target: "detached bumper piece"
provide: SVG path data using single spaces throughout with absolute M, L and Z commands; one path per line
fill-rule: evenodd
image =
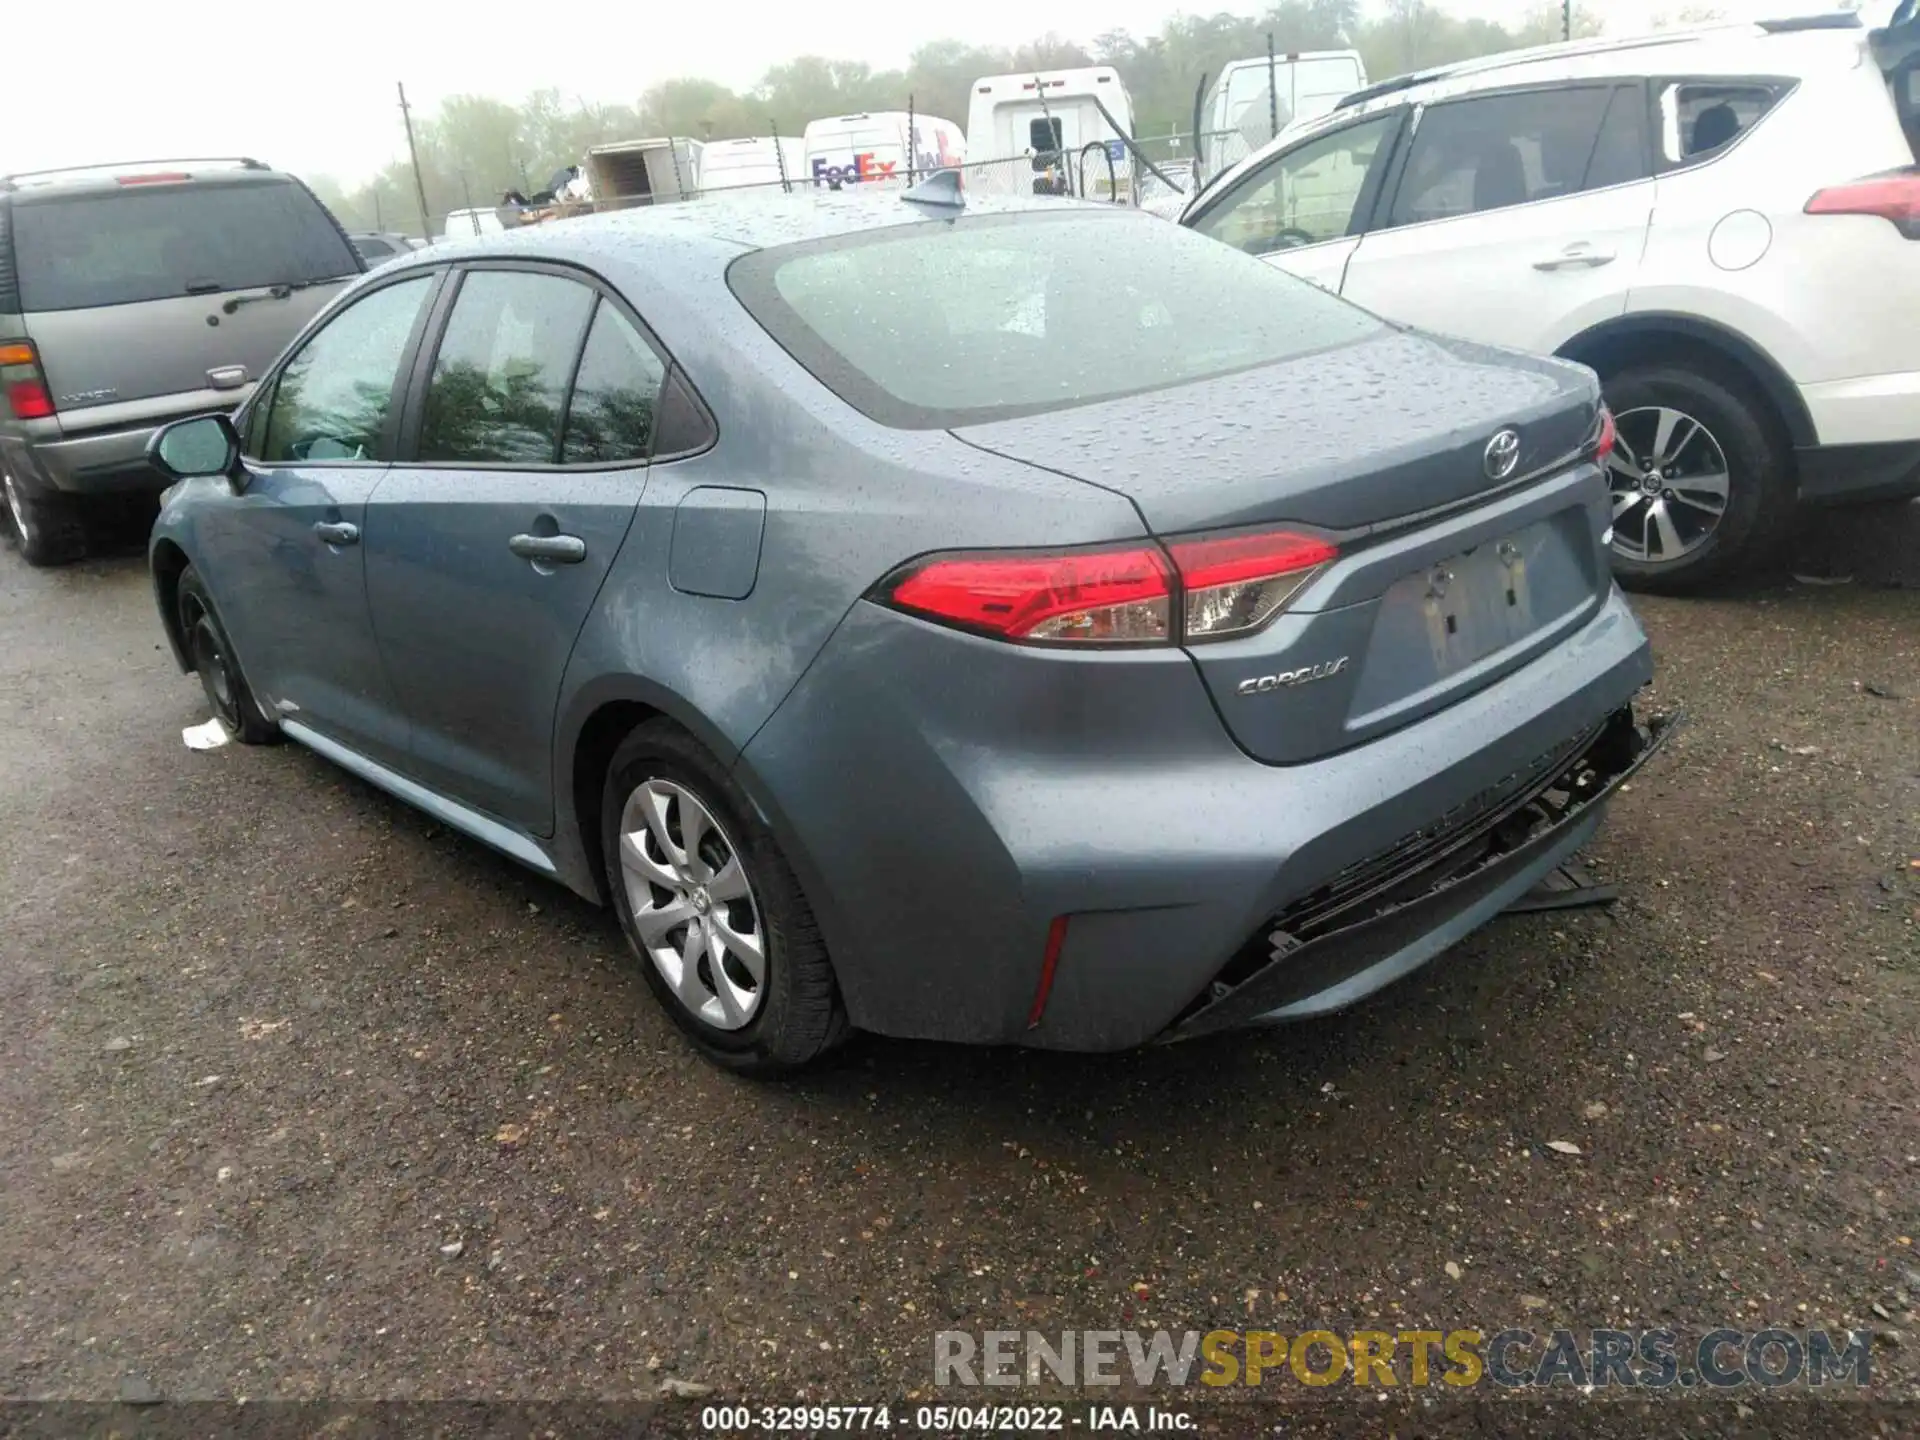
M 1621 709 L 1595 729 L 1535 760 L 1381 855 L 1355 865 L 1286 908 L 1230 960 L 1208 988 L 1161 1038 L 1167 1042 L 1285 1018 L 1293 1006 L 1308 1014 L 1342 1007 L 1411 970 L 1503 909 L 1586 840 L 1597 824 L 1607 799 L 1666 742 L 1679 717 L 1663 715 L 1637 725 L 1630 709 Z M 1377 968 L 1378 983 L 1360 983 Z M 1327 1005 L 1302 1004 L 1326 995 Z

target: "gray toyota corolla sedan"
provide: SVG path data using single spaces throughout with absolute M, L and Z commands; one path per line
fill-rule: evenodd
M 1421 964 L 1496 914 L 1594 833 L 1607 799 L 1665 733 L 1629 708 L 1651 673 L 1647 641 L 1608 576 L 1608 489 L 1596 464 L 1613 434 L 1590 371 L 1401 329 L 1196 233 L 1115 207 L 919 194 L 711 200 L 555 224 L 407 254 L 361 280 L 305 330 L 238 415 L 181 422 L 155 440 L 154 459 L 175 480 L 150 542 L 159 611 L 178 658 L 244 741 L 288 737 L 585 896 L 611 902 L 659 1000 L 706 1054 L 736 1068 L 768 1072 L 808 1062 L 854 1027 L 895 1035 L 1096 1051 L 1314 1015 L 1349 1004 Z

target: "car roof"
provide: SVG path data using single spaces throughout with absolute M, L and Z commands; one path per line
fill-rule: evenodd
M 158 186 L 249 183 L 271 180 L 289 181 L 293 178 L 252 157 L 131 161 L 94 164 L 0 174 L 0 196 L 116 190 L 134 176 Z
M 909 201 L 898 189 L 868 195 L 855 191 L 820 191 L 796 184 L 793 194 L 723 194 L 568 219 L 473 237 L 443 240 L 413 253 L 419 264 L 469 256 L 570 259 L 584 265 L 640 259 L 652 241 L 673 241 L 677 247 L 706 251 L 720 263 L 749 251 L 917 224 L 935 224 L 964 216 L 1075 211 L 1132 214 L 1132 208 L 1055 197 L 987 196 L 968 198 L 963 208 Z

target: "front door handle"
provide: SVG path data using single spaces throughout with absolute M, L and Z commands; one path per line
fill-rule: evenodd
M 356 544 L 359 538 L 358 526 L 345 522 L 320 522 L 313 525 L 313 532 L 328 545 L 342 546 Z
M 588 552 L 584 540 L 576 536 L 566 535 L 540 536 L 522 533 L 511 537 L 508 543 L 511 552 L 525 559 L 550 563 L 571 564 L 583 562 Z
M 1616 257 L 1615 252 L 1596 250 L 1582 242 L 1570 246 L 1559 255 L 1533 262 L 1533 268 L 1542 271 L 1553 271 L 1583 268 L 1597 268 L 1612 262 Z

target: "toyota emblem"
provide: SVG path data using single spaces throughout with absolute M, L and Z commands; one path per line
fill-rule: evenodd
M 1504 480 L 1513 474 L 1519 462 L 1520 437 L 1513 428 L 1505 428 L 1495 434 L 1488 442 L 1484 452 L 1483 462 L 1486 475 L 1494 481 Z

